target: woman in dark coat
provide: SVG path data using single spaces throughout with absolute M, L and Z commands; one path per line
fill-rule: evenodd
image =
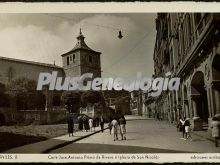
M 96 126 L 98 127 L 100 124 L 99 118 L 97 116 L 96 118 Z
M 88 117 L 84 115 L 83 118 L 83 122 L 84 128 L 86 131 L 86 133 L 89 129 L 89 121 Z
M 81 132 L 83 129 L 83 121 L 82 116 L 79 116 L 78 118 L 78 122 L 79 126 L 78 124 L 78 128 Z
M 109 127 L 110 135 L 112 131 L 112 118 L 110 116 L 108 127 Z
M 93 126 L 95 132 L 96 123 L 96 119 L 97 118 L 93 117 Z
M 104 120 L 102 115 L 100 118 L 100 123 L 101 131 L 103 134 L 104 130 Z
M 73 137 L 73 132 L 74 124 L 73 119 L 70 117 L 69 117 L 67 122 L 68 124 L 68 128 L 69 138 L 72 134 Z

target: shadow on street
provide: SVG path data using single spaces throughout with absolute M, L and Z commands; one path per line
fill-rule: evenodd
M 33 143 L 41 141 L 48 139 L 47 138 L 39 136 L 32 136 L 19 134 L 15 134 L 6 132 L 0 132 L 0 152 L 2 152 L 9 149 L 16 147 L 22 146 L 24 145 Z
M 174 150 L 162 149 L 152 148 L 146 147 L 128 146 L 119 146 L 106 144 L 102 144 L 80 143 L 74 143 L 74 144 L 61 148 L 51 151 L 51 153 L 189 153 L 191 152 L 183 151 Z

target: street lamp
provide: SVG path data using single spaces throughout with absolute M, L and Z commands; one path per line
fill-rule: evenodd
M 123 38 L 121 30 L 120 29 L 118 37 L 119 39 Z

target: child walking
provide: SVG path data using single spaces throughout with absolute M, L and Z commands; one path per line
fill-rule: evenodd
M 91 133 L 92 132 L 93 124 L 93 119 L 91 117 L 89 120 L 89 125 Z
M 108 125 L 110 134 L 111 136 L 112 130 L 112 121 L 111 118 Z
M 126 127 L 125 124 L 126 126 L 126 121 L 124 116 L 121 116 L 119 119 L 120 131 L 122 140 L 126 140 Z
M 116 140 L 118 140 L 118 121 L 114 118 L 113 122 L 112 120 L 113 131 L 114 135 L 113 134 L 114 138 L 114 142 Z
M 184 123 L 185 127 L 186 139 L 190 139 L 188 140 L 192 141 L 192 138 L 190 132 L 190 125 L 191 125 L 189 121 L 189 119 L 186 119 Z
M 184 118 L 179 120 L 180 124 L 181 129 L 180 127 L 181 131 L 182 129 L 182 138 L 180 138 L 186 140 L 185 137 L 186 132 L 185 131 L 185 123 L 186 117 L 184 117 Z

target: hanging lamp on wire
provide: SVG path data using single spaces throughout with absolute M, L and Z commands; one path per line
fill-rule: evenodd
M 124 38 L 123 37 L 121 30 L 119 30 L 118 38 L 120 39 Z

